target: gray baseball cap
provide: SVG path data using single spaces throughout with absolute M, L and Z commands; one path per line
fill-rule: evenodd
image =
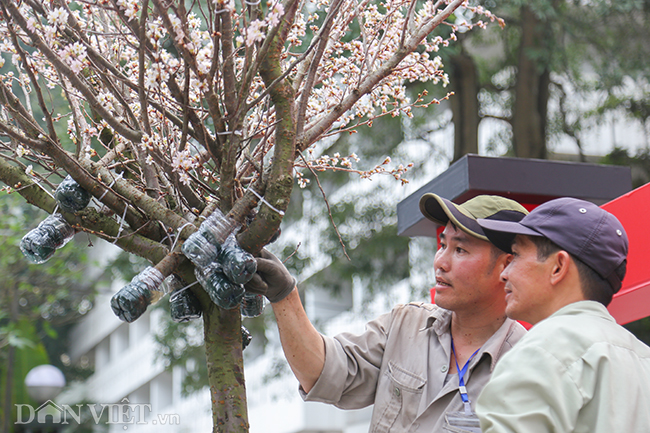
M 478 218 L 512 221 L 520 221 L 528 212 L 522 205 L 513 200 L 494 195 L 479 195 L 459 205 L 432 193 L 425 193 L 420 200 L 420 210 L 425 217 L 443 226 L 451 220 L 454 225 L 469 234 L 482 240 L 489 241 L 484 232 L 477 222 Z
M 517 234 L 532 236 L 545 237 L 586 264 L 610 283 L 615 293 L 621 288 L 622 282 L 614 271 L 627 259 L 628 249 L 628 238 L 624 228 L 616 217 L 593 203 L 568 197 L 549 201 L 537 207 L 528 215 L 518 222 L 497 221 L 479 218 L 478 222 L 492 243 L 504 251 L 511 252 L 511 244 Z

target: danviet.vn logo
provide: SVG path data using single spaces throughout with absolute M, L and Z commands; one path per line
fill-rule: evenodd
M 92 403 L 71 405 L 63 404 L 59 405 L 50 400 L 37 407 L 27 404 L 16 404 L 16 424 L 69 424 L 73 423 L 80 424 L 89 420 L 95 424 L 116 424 L 123 425 L 125 430 L 130 425 L 141 425 L 145 424 L 162 425 L 180 425 L 180 418 L 179 414 L 161 414 L 151 415 L 152 404 L 130 403 L 126 397 L 116 404 Z

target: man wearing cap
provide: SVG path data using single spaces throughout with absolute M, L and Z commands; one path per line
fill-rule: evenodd
M 523 326 L 505 316 L 504 286 L 499 276 L 511 257 L 489 243 L 476 218 L 517 221 L 528 213 L 522 206 L 511 200 L 496 196 L 478 196 L 461 205 L 457 205 L 434 194 L 425 194 L 420 201 L 421 211 L 427 218 L 445 226 L 434 261 L 436 280 L 436 304 L 414 303 L 395 306 L 393 310 L 368 323 L 365 332 L 360 335 L 345 333 L 332 337 L 322 336 L 311 324 L 302 306 L 294 280 L 279 260 L 265 250 L 259 259 L 256 277 L 246 286 L 248 291 L 265 294 L 271 302 L 276 318 L 285 355 L 300 384 L 300 393 L 305 400 L 329 403 L 345 409 L 357 409 L 374 404 L 370 428 L 371 432 L 434 432 L 447 431 L 469 423 L 468 429 L 451 431 L 478 432 L 478 419 L 473 411 L 473 404 L 500 357 L 514 345 L 525 333 Z
M 624 228 L 613 215 L 591 203 L 571 198 L 561 198 L 544 203 L 519 222 L 479 220 L 489 239 L 506 252 L 512 252 L 514 258 L 502 274 L 506 291 L 507 313 L 510 318 L 526 321 L 534 325 L 530 331 L 498 364 L 491 379 L 478 400 L 477 409 L 483 433 L 530 432 L 650 433 L 650 349 L 617 323 L 606 308 L 613 296 L 621 287 L 627 263 L 628 241 Z

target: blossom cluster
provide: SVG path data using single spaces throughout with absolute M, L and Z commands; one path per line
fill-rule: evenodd
M 414 99 L 407 92 L 408 83 L 416 81 L 448 85 L 439 50 L 456 40 L 457 25 L 448 21 L 446 37 L 433 33 L 420 38 L 390 70 L 383 70 L 425 26 L 452 1 L 414 3 L 404 0 L 320 0 L 303 3 L 295 13 L 278 0 L 250 1 L 218 0 L 195 2 L 192 10 L 186 10 L 183 1 L 150 2 L 145 12 L 138 0 L 64 0 L 60 1 L 34 0 L 10 4 L 11 21 L 0 17 L 0 54 L 11 55 L 15 70 L 0 64 L 0 81 L 20 90 L 17 95 L 32 113 L 31 105 L 45 86 L 57 98 L 65 98 L 70 110 L 55 116 L 55 107 L 45 109 L 56 129 L 68 132 L 57 139 L 77 145 L 78 156 L 98 160 L 113 149 L 115 165 L 139 158 L 148 165 L 160 165 L 159 176 L 176 176 L 183 184 L 200 189 L 195 180 L 214 181 L 220 173 L 208 173 L 221 165 L 221 161 L 210 161 L 222 146 L 235 147 L 237 178 L 251 176 L 256 164 L 267 164 L 276 139 L 278 116 L 271 94 L 278 82 L 269 82 L 260 71 L 269 54 L 271 37 L 287 35 L 279 54 L 278 70 L 292 87 L 291 109 L 302 121 L 297 141 L 307 152 L 320 138 L 352 131 L 360 125 L 370 125 L 378 116 L 412 116 L 412 108 L 437 102 L 423 94 Z M 369 170 L 354 170 L 355 154 L 344 157 L 337 154 L 312 157 L 306 162 L 297 160 L 295 174 L 302 186 L 307 184 L 301 170 L 345 169 L 365 177 L 387 173 L 402 182 L 409 165 L 389 168 L 387 161 Z M 483 28 L 489 22 L 503 22 L 483 7 L 464 5 L 465 15 L 473 17 L 464 25 Z M 11 147 L 11 152 L 20 159 L 36 155 L 24 145 Z M 11 113 L 0 107 L 0 122 L 10 123 Z M 47 125 L 46 118 L 37 118 L 34 124 Z M 67 122 L 60 129 L 57 122 Z
M 331 156 L 327 155 L 322 155 L 316 158 L 298 161 L 295 165 L 296 169 L 295 176 L 299 186 L 304 189 L 310 182 L 309 179 L 305 178 L 304 174 L 300 169 L 308 168 L 311 171 L 317 172 L 329 170 L 338 171 L 344 171 L 358 174 L 361 178 L 368 179 L 376 175 L 390 175 L 403 184 L 408 183 L 408 180 L 402 177 L 414 164 L 410 163 L 405 166 L 402 163 L 392 168 L 388 166 L 392 161 L 390 157 L 386 157 L 382 162 L 367 170 L 362 170 L 353 168 L 353 162 L 359 162 L 359 157 L 354 153 L 348 156 L 342 157 L 338 152 Z

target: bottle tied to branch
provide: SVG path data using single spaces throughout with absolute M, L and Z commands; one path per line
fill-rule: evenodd
M 200 302 L 194 293 L 190 290 L 186 288 L 187 285 L 183 279 L 176 274 L 172 274 L 163 283 L 169 285 L 170 301 L 170 312 L 172 320 L 176 322 L 185 322 L 200 318 L 202 313 Z
M 244 289 L 243 285 L 234 283 L 229 280 L 223 272 L 221 264 L 214 262 L 205 268 L 195 267 L 195 272 L 196 278 L 215 304 L 221 308 L 226 309 L 233 309 L 240 305 L 244 295 Z
M 92 197 L 90 193 L 84 189 L 69 175 L 68 175 L 58 186 L 55 192 L 55 198 L 58 204 L 64 211 L 74 213 L 79 211 L 87 207 Z
M 61 248 L 66 244 L 74 237 L 75 231 L 60 214 L 51 214 L 34 229 L 29 232 L 21 239 L 20 248 L 27 259 L 31 262 L 37 264 L 43 263 L 51 258 L 57 249 Z
M 242 316 L 246 318 L 252 318 L 260 316 L 263 313 L 265 305 L 264 296 L 259 294 L 249 293 L 245 293 L 245 294 L 240 307 Z
M 188 237 L 183 244 L 181 248 L 184 255 L 197 267 L 206 267 L 216 259 L 220 251 L 220 247 L 212 243 L 202 235 L 202 234 L 199 230 Z
M 199 230 L 188 237 L 181 247 L 183 253 L 195 266 L 206 267 L 217 258 L 221 250 L 221 246 L 232 232 L 237 228 L 238 224 L 231 219 L 223 215 L 221 211 L 217 209 L 200 225 Z
M 134 277 L 131 282 L 118 291 L 111 299 L 111 307 L 118 318 L 129 323 L 134 321 L 140 317 L 146 310 L 148 306 L 157 302 L 168 292 L 170 286 L 162 284 L 164 277 L 162 273 L 155 268 L 150 266 Z
M 257 269 L 257 263 L 253 255 L 242 249 L 237 243 L 234 234 L 229 236 L 223 245 L 217 260 L 223 267 L 223 271 L 230 281 L 239 284 L 244 284 L 251 280 Z
M 195 276 L 215 304 L 224 309 L 231 309 L 240 305 L 244 296 L 243 284 L 249 281 L 255 275 L 257 264 L 253 256 L 238 246 L 234 233 L 238 226 L 236 222 L 226 217 L 217 208 L 201 225 L 198 231 L 189 236 L 181 248 L 183 253 L 195 266 Z M 252 306 L 250 313 L 255 313 Z

